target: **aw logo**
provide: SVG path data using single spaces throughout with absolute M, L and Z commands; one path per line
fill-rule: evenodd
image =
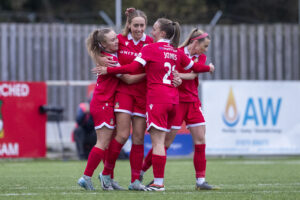
M 230 88 L 228 97 L 226 106 L 225 111 L 223 115 L 223 120 L 226 125 L 230 127 L 232 127 L 236 125 L 239 121 L 240 116 L 239 115 L 237 108 L 236 103 L 233 92 L 232 88 Z
M 246 99 L 246 105 L 244 109 L 240 109 L 241 116 L 237 108 L 237 104 L 234 96 L 232 88 L 230 88 L 228 97 L 224 114 L 223 115 L 223 120 L 225 124 L 229 127 L 233 127 L 237 125 L 240 120 L 243 127 L 251 124 L 257 126 L 261 126 L 261 125 L 265 126 L 269 125 L 276 126 L 278 121 L 281 106 L 282 102 L 282 98 L 265 97 L 265 98 L 260 97 L 254 98 L 256 97 L 250 97 Z M 238 103 L 244 103 L 243 101 Z
M 3 103 L 1 99 L 0 102 L 0 138 L 1 140 L 4 136 L 4 127 L 2 117 L 2 105 Z

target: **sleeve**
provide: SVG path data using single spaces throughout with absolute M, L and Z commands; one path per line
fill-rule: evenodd
M 107 73 L 110 74 L 121 74 L 132 73 L 139 70 L 140 66 L 141 68 L 142 66 L 139 62 L 135 61 L 132 62 L 132 63 L 125 65 L 120 66 L 122 67 L 108 67 L 107 69 Z
M 207 65 L 199 63 L 194 63 L 192 67 L 191 68 L 194 72 L 199 73 L 204 72 L 208 72 L 210 71 L 210 67 Z
M 153 50 L 152 52 L 151 49 L 152 49 L 151 47 L 147 45 L 148 46 L 144 46 L 141 50 L 141 51 L 135 59 L 135 61 L 140 62 L 138 63 L 142 64 L 143 68 L 145 66 L 147 62 L 151 60 Z
M 186 70 L 192 69 L 195 73 L 208 72 L 210 71 L 210 67 L 207 65 L 199 63 L 195 63 L 189 58 L 181 51 L 180 50 L 181 66 L 181 67 L 185 68 L 183 69 Z
M 205 64 L 207 59 L 207 58 L 205 54 L 203 54 L 199 56 L 199 58 L 198 63 Z

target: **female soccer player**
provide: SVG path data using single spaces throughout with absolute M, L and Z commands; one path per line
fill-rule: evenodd
M 166 136 L 166 140 L 165 145 L 167 150 L 172 143 L 176 135 L 177 130 L 180 129 L 183 121 L 184 120 L 191 133 L 193 139 L 194 145 L 194 156 L 193 161 L 196 174 L 196 189 L 207 190 L 216 189 L 205 181 L 206 160 L 205 155 L 205 121 L 202 112 L 201 107 L 201 103 L 198 97 L 198 74 L 194 73 L 191 73 L 191 70 L 187 71 L 181 70 L 183 69 L 178 69 L 180 73 L 179 76 L 183 79 L 182 83 L 179 87 L 179 107 L 174 124 L 173 130 Z M 196 28 L 191 31 L 188 37 L 179 48 L 184 51 L 185 54 L 195 62 L 204 64 L 206 61 L 206 57 L 205 53 L 210 43 L 210 39 L 208 34 L 201 30 Z M 151 153 L 152 155 L 152 150 L 150 150 L 147 155 L 143 164 L 141 175 L 141 179 L 145 173 L 152 164 Z
M 147 129 L 151 136 L 153 150 L 152 159 L 154 179 L 154 183 L 148 186 L 145 190 L 152 191 L 163 191 L 165 190 L 163 182 L 164 178 L 164 172 L 166 161 L 165 140 L 166 133 L 170 131 L 172 124 L 174 127 L 174 119 L 176 115 L 176 111 L 179 101 L 178 89 L 172 85 L 173 72 L 176 66 L 183 68 L 186 70 L 192 69 L 196 72 L 203 72 L 214 71 L 214 67 L 211 63 L 209 66 L 197 63 L 195 63 L 186 56 L 183 51 L 177 49 L 180 35 L 180 27 L 178 23 L 164 18 L 161 18 L 157 20 L 153 26 L 152 32 L 153 40 L 157 43 L 150 44 L 142 48 L 141 52 L 138 57 L 136 57 L 133 63 L 117 68 L 112 68 L 100 67 L 95 70 L 101 74 L 126 73 L 135 71 L 139 69 L 143 66 L 145 67 L 147 82 Z
M 144 137 L 146 126 L 146 80 L 144 79 L 137 83 L 130 85 L 121 81 L 119 83 L 115 99 L 114 111 L 116 116 L 116 136 L 113 138 L 108 150 L 108 154 L 104 169 L 101 176 L 103 181 L 108 182 L 112 174 L 117 159 L 123 146 L 126 142 L 130 134 L 131 124 L 132 126 L 132 145 L 130 154 L 131 176 L 131 183 L 128 188 L 131 190 L 144 190 L 145 186 L 139 181 L 139 177 L 142 166 L 144 155 Z M 142 11 L 131 8 L 126 10 L 127 20 L 123 33 L 118 35 L 119 43 L 118 58 L 121 65 L 130 64 L 138 54 L 142 47 L 153 42 L 153 39 L 144 33 L 147 22 L 147 17 Z M 140 74 L 144 77 L 144 70 L 141 70 L 130 74 Z
M 94 122 L 97 136 L 97 140 L 96 144 L 92 149 L 89 155 L 86 168 L 85 169 L 84 174 L 78 181 L 79 185 L 87 190 L 94 190 L 91 178 L 95 170 L 99 164 L 104 158 L 105 153 L 104 152 L 107 148 L 111 140 L 115 125 L 115 118 L 113 110 L 113 106 L 115 93 L 116 88 L 119 82 L 118 78 L 114 76 L 110 75 L 102 75 L 97 77 L 97 82 L 90 105 L 90 111 L 93 117 Z M 112 29 L 103 28 L 105 29 L 96 30 L 91 33 L 88 38 L 86 44 L 89 54 L 97 64 L 97 56 L 102 52 L 115 58 L 117 57 L 110 52 L 116 52 L 118 49 L 118 41 L 116 33 Z
M 116 88 L 117 88 L 119 81 L 119 75 L 115 76 L 109 75 L 100 75 L 97 79 L 97 83 L 93 93 L 93 96 L 90 105 L 90 112 L 92 115 L 94 122 L 96 131 L 97 139 L 96 145 L 92 149 L 89 155 L 86 168 L 82 177 L 78 181 L 79 185 L 87 190 L 94 190 L 91 180 L 94 171 L 102 160 L 104 160 L 105 155 L 104 151 L 108 148 L 115 126 L 115 117 L 113 109 Z M 117 57 L 118 43 L 118 39 L 116 34 L 113 30 L 108 28 L 94 30 L 89 36 L 86 43 L 87 49 L 90 56 L 91 56 L 95 63 L 99 63 L 98 59 L 100 54 L 104 54 L 112 58 L 117 65 L 119 65 Z M 110 181 L 106 189 L 111 190 L 113 189 Z M 128 79 L 133 82 L 138 78 L 132 77 Z

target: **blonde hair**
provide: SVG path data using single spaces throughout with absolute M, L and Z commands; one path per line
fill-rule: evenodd
M 206 32 L 204 32 L 204 31 L 197 28 L 194 28 L 189 34 L 185 41 L 179 46 L 179 48 L 187 46 L 191 43 L 194 38 L 198 37 Z M 199 39 L 198 38 L 198 42 L 202 42 L 203 41 L 207 38 L 210 39 L 209 36 L 206 36 L 206 37 Z
M 129 27 L 129 26 L 132 22 L 132 20 L 136 17 L 140 17 L 144 18 L 145 22 L 145 25 L 147 25 L 147 18 L 146 14 L 142 11 L 140 10 L 132 9 L 130 10 L 126 13 L 127 17 L 126 23 L 124 28 L 122 32 L 123 37 L 124 36 L 127 36 L 131 31 Z
M 103 46 L 104 43 L 106 43 L 106 34 L 111 33 L 109 32 L 114 31 L 110 28 L 104 28 L 102 29 L 97 29 L 95 30 L 91 33 L 90 34 L 86 40 L 86 47 L 89 55 L 94 59 L 95 59 L 95 56 L 100 55 L 102 51 L 105 51 L 105 49 Z
M 179 44 L 180 34 L 180 26 L 178 22 L 174 22 L 168 19 L 164 18 L 160 18 L 156 21 L 159 23 L 159 27 L 160 31 L 164 31 L 166 34 L 166 38 L 164 39 L 170 39 L 171 42 L 170 42 L 173 47 L 177 48 Z

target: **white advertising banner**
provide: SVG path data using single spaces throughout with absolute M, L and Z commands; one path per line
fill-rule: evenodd
M 284 81 L 204 81 L 202 84 L 202 108 L 207 123 L 206 140 L 207 145 L 206 152 L 209 155 L 288 155 L 300 154 L 300 82 Z

